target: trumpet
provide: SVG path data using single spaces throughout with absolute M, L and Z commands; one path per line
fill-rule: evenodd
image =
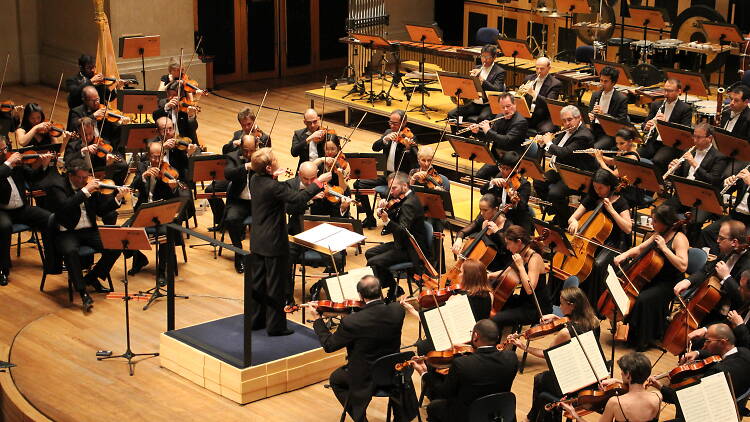
M 662 178 L 664 180 L 671 176 L 680 164 L 685 160 L 684 155 L 678 159 L 676 164 L 665 172 L 665 173 Z M 687 152 L 687 153 L 691 153 L 695 148 L 695 146 L 692 146 Z
M 593 148 L 587 148 L 589 149 L 576 150 L 572 152 L 575 154 L 592 154 L 598 151 L 601 151 L 601 153 L 606 155 L 609 154 L 617 154 L 621 152 L 622 151 L 614 150 L 600 150 Z
M 731 180 L 731 182 L 725 185 L 723 189 L 720 191 L 720 195 L 724 195 L 727 191 L 735 185 L 739 179 L 740 179 L 738 175 L 732 175 L 734 176 L 730 176 L 727 180 Z M 749 164 L 744 168 L 739 172 L 750 170 L 750 164 Z

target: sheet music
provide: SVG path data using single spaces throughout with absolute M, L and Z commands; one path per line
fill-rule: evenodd
M 676 391 L 679 404 L 686 422 L 721 421 L 738 421 L 736 408 L 736 404 L 731 393 L 725 374 L 722 372 L 707 376 L 702 378 L 699 383 Z
M 455 344 L 466 343 L 470 341 L 473 328 L 476 323 L 474 316 L 469 303 L 467 295 L 464 294 L 452 295 L 440 309 L 433 309 L 424 312 L 424 318 L 429 330 L 432 341 L 436 351 L 448 350 Z M 445 321 L 445 327 L 442 323 L 440 312 Z M 446 331 L 446 327 L 449 329 L 450 337 Z
M 333 276 L 325 279 L 327 289 L 331 300 L 335 302 L 342 302 L 345 300 L 359 300 L 361 299 L 356 287 L 360 279 L 366 275 L 373 275 L 373 271 L 371 267 L 364 267 L 349 271 L 347 274 L 340 275 L 339 277 Z
M 319 246 L 325 249 L 328 249 L 335 253 L 361 242 L 365 239 L 365 236 L 359 234 L 348 230 L 342 227 L 335 226 L 327 223 L 323 223 L 293 237 L 296 239 Z
M 557 347 L 545 350 L 546 355 L 553 370 L 561 390 L 565 394 L 572 392 L 593 384 L 608 376 L 608 370 L 599 345 L 592 331 L 578 335 L 596 373 L 595 377 L 577 340 L 574 336 L 569 342 Z
M 608 265 L 608 273 L 605 282 L 618 308 L 623 314 L 624 317 L 628 314 L 630 307 L 630 299 L 619 281 L 614 269 L 611 265 Z

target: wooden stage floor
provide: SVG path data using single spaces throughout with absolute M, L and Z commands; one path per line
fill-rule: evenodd
M 20 407 L 25 411 L 60 421 L 143 420 L 211 420 L 220 415 L 221 420 L 329 421 L 338 419 L 341 408 L 331 391 L 325 388 L 323 382 L 291 392 L 241 406 L 204 389 L 159 366 L 158 357 L 139 360 L 131 378 L 124 360 L 97 362 L 94 353 L 102 348 L 121 354 L 125 348 L 123 304 L 121 300 L 107 300 L 101 294 L 94 295 L 95 305 L 92 314 L 82 315 L 78 297 L 72 305 L 68 303 L 65 276 L 49 276 L 44 294 L 38 290 L 41 273 L 37 251 L 27 244 L 21 247 L 21 258 L 13 258 L 13 270 L 9 285 L 0 289 L 0 360 L 9 360 L 19 366 L 0 376 L 0 382 L 6 389 L 2 404 L 6 420 L 21 420 L 11 408 Z M 177 328 L 240 313 L 242 308 L 242 277 L 234 272 L 231 252 L 214 260 L 210 247 L 188 249 L 188 262 L 184 264 L 178 252 L 179 274 L 176 280 L 176 291 L 191 298 L 176 300 Z M 218 151 L 237 129 L 236 114 L 243 104 L 213 95 L 201 100 L 199 137 L 210 151 Z M 135 353 L 157 352 L 160 334 L 166 329 L 166 302 L 162 299 L 147 311 L 141 311 L 140 302 L 134 302 L 131 310 L 132 348 Z M 303 92 L 321 85 L 298 79 L 284 84 L 273 82 L 266 104 L 271 108 L 260 115 L 260 127 L 267 131 L 273 120 L 275 107 L 301 112 L 308 106 Z M 274 150 L 278 152 L 283 165 L 294 166 L 298 160 L 289 155 L 292 131 L 302 127 L 302 115 L 282 112 L 273 133 Z M 546 369 L 545 361 L 531 357 L 523 374 L 517 376 L 513 388 L 518 400 L 517 412 L 520 418 L 529 408 L 534 375 Z M 50 111 L 55 91 L 41 86 L 22 87 L 7 87 L 3 93 L 18 103 L 37 102 Z M 269 82 L 227 86 L 216 93 L 223 96 L 259 103 Z M 354 135 L 353 148 L 365 152 L 386 126 L 384 118 L 377 118 Z M 142 273 L 130 278 L 131 291 L 146 290 L 154 285 L 153 252 L 148 255 L 151 263 Z M 408 316 L 403 330 L 402 345 L 412 345 L 417 337 L 417 319 Z M 367 414 L 371 421 L 385 421 L 386 399 L 374 399 Z M 326 105 L 327 121 L 341 133 L 348 133 L 341 124 L 341 113 L 332 105 Z M 117 291 L 122 291 L 123 262 L 119 259 L 111 274 Z M 666 356 L 654 367 L 657 373 L 670 369 L 676 362 L 676 357 Z M 64 121 L 67 112 L 63 95 L 55 111 L 54 120 Z M 347 268 L 364 266 L 364 257 L 350 252 Z M 197 231 L 205 233 L 211 221 L 210 212 L 200 216 Z M 603 350 L 609 356 L 611 336 L 603 330 Z M 369 241 L 382 240 L 378 229 L 365 231 Z M 652 351 L 648 353 L 653 362 L 660 353 Z M 627 351 L 618 344 L 617 357 Z M 299 279 L 297 279 L 297 298 L 301 295 Z M 668 406 L 663 417 L 674 413 Z M 187 244 L 199 243 L 194 239 L 188 239 Z M 299 313 L 289 317 L 299 321 Z M 543 346 L 547 340 L 541 339 L 538 345 Z M 469 212 L 467 203 L 459 202 Z M 453 195 L 461 195 L 458 187 Z

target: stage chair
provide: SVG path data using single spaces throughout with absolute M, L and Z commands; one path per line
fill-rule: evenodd
M 513 392 L 505 392 L 487 395 L 477 399 L 469 406 L 469 422 L 483 422 L 506 421 L 514 421 L 516 410 L 516 398 Z
M 413 296 L 414 292 L 412 285 L 412 279 L 409 273 L 415 268 L 411 261 L 401 263 L 392 265 L 388 268 L 393 274 L 396 281 L 396 285 L 398 285 L 402 275 L 407 281 L 410 296 Z M 426 232 L 427 250 L 431 252 L 434 239 L 434 233 L 432 225 L 430 222 L 425 220 L 424 223 Z
M 495 44 L 499 36 L 499 30 L 496 28 L 486 27 L 482 27 L 477 30 L 476 35 L 476 42 L 480 45 L 491 44 Z

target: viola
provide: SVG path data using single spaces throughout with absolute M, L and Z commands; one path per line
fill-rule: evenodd
M 358 301 L 348 300 L 341 302 L 335 302 L 328 300 L 321 300 L 317 301 L 313 301 L 303 304 L 297 305 L 285 306 L 284 312 L 291 313 L 298 311 L 303 307 L 310 307 L 315 308 L 318 313 L 342 313 L 344 314 L 359 310 L 366 305 L 363 301 Z
M 620 382 L 616 382 L 605 386 L 601 389 L 589 389 L 580 391 L 576 397 L 555 402 L 545 405 L 545 410 L 550 411 L 558 407 L 563 403 L 568 403 L 577 409 L 583 409 L 593 411 L 601 410 L 610 398 L 624 394 L 628 391 L 628 387 Z
M 120 122 L 124 119 L 129 119 L 122 112 L 116 109 L 107 108 L 104 104 L 99 104 L 99 109 L 107 109 L 105 115 L 99 116 L 95 120 L 100 121 L 106 117 L 106 120 L 112 123 L 116 123 Z
M 194 93 L 198 92 L 202 94 L 206 94 L 205 90 L 200 89 L 197 81 L 189 79 L 188 75 L 183 73 L 182 78 L 180 79 L 183 85 L 185 92 L 190 93 Z
M 21 164 L 26 165 L 33 165 L 44 156 L 49 153 L 41 153 L 37 151 L 33 150 L 27 150 L 23 152 L 20 152 L 22 156 L 21 159 Z M 12 155 L 19 151 L 7 151 L 5 154 L 5 160 L 8 160 Z M 59 153 L 52 153 L 52 160 L 56 159 Z
M 658 380 L 666 377 L 670 377 L 670 385 L 674 388 L 678 388 L 696 381 L 702 374 L 705 370 L 709 369 L 722 360 L 721 356 L 711 356 L 705 359 L 678 366 L 668 372 L 657 375 L 654 378 Z
M 409 127 L 404 127 L 399 133 L 395 141 L 401 144 L 407 148 L 412 148 L 417 146 L 417 144 L 414 140 L 414 136 L 412 132 Z
M 201 110 L 200 106 L 197 103 L 197 101 L 193 101 L 186 99 L 188 98 L 184 98 L 180 100 L 178 104 L 178 108 L 179 112 L 182 112 L 187 113 L 192 110 L 196 112 L 200 112 Z
M 421 308 L 426 309 L 431 309 L 444 304 L 452 295 L 457 294 L 463 291 L 460 284 L 456 284 L 440 289 L 431 290 L 431 289 L 423 290 L 419 295 L 418 302 Z
M 421 183 L 423 183 L 425 187 L 429 189 L 433 189 L 433 190 L 437 188 L 442 187 L 442 180 L 437 172 L 433 166 L 431 166 L 425 171 L 424 175 L 417 177 L 417 180 Z
M 126 85 L 137 85 L 138 81 L 134 79 L 122 79 L 109 77 L 105 77 L 100 81 L 94 84 L 99 85 L 110 86 L 120 82 Z
M 101 138 L 97 136 L 91 143 L 91 145 L 96 145 L 97 149 L 94 155 L 100 158 L 106 158 L 107 155 L 112 153 L 113 149 L 112 145 L 111 145 Z
M 395 210 L 400 207 L 402 201 L 404 197 L 405 196 L 401 195 L 397 197 L 393 197 L 387 201 L 385 205 L 382 208 L 380 212 L 384 212 L 389 213 L 393 210 Z

